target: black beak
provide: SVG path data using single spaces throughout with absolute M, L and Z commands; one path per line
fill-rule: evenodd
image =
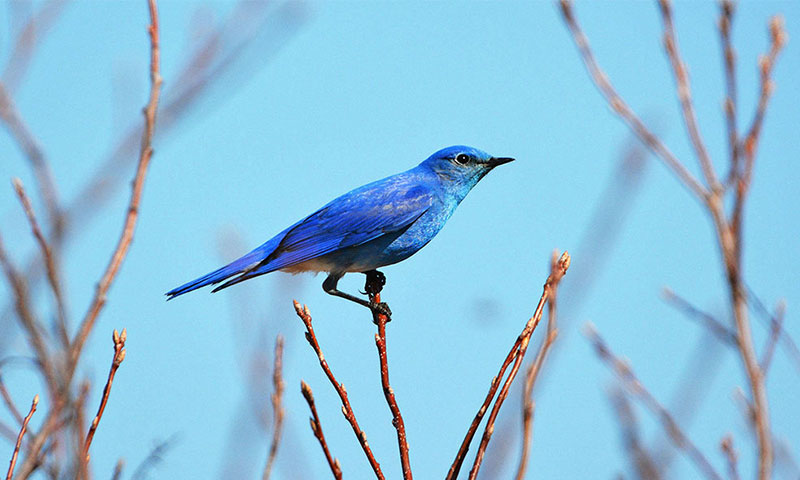
M 514 161 L 515 160 L 514 158 L 506 157 L 491 157 L 488 162 L 488 164 L 491 168 Z

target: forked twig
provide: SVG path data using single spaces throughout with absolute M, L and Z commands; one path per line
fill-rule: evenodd
M 339 461 L 331 455 L 326 439 L 325 439 L 321 424 L 316 408 L 312 390 L 305 382 L 301 380 L 301 390 L 302 394 L 309 406 L 312 415 L 310 419 L 310 425 L 313 433 L 319 442 L 334 477 L 338 480 L 342 479 L 341 467 Z
M 14 451 L 11 458 L 9 468 L 6 476 L 6 480 L 11 480 L 12 478 L 18 454 L 21 446 L 22 440 L 25 434 L 29 422 L 38 405 L 39 397 L 37 393 L 34 397 L 29 411 L 22 423 L 16 442 Z
M 131 243 L 137 222 L 139 206 L 147 171 L 153 153 L 152 142 L 155 126 L 158 103 L 160 96 L 162 81 L 160 69 L 159 24 L 156 0 L 148 0 L 151 23 L 148 28 L 150 40 L 150 91 L 149 100 L 144 110 L 145 126 L 142 136 L 139 160 L 122 233 L 108 265 L 97 287 L 89 309 L 82 322 L 73 343 L 70 359 L 70 371 L 74 370 L 75 364 L 86 340 L 94 325 L 96 320 L 106 301 L 106 295 L 126 255 Z
M 499 372 L 492 380 L 489 391 L 473 420 L 450 468 L 446 476 L 447 480 L 453 480 L 457 478 L 476 431 L 495 395 L 508 367 L 513 360 L 514 365 L 495 403 L 486 426 L 475 462 L 470 473 L 472 479 L 478 472 L 486 447 L 493 432 L 495 420 L 500 407 L 508 394 L 508 389 L 519 368 L 531 336 L 541 318 L 544 305 L 551 293 L 550 287 L 553 282 L 557 283 L 566 272 L 571 259 L 566 251 L 559 260 L 556 272 L 551 273 L 544 285 L 543 292 L 533 316 L 528 321 L 509 352 L 500 368 Z
M 520 459 L 515 479 L 523 480 L 526 472 L 532 438 L 533 420 L 535 405 L 533 398 L 533 389 L 548 353 L 558 334 L 557 322 L 557 293 L 558 283 L 554 283 L 551 287 L 552 293 L 548 302 L 548 321 L 545 336 L 532 362 L 526 372 L 522 404 L 523 435 Z M 557 251 L 554 251 L 551 260 L 551 272 L 555 271 L 558 259 Z
M 611 107 L 625 122 L 638 138 L 649 146 L 689 191 L 703 202 L 709 193 L 675 156 L 668 148 L 643 122 L 627 104 L 618 93 L 597 63 L 586 36 L 578 24 L 572 9 L 572 4 L 570 0 L 560 0 L 561 11 L 587 69 L 594 83 Z
M 285 416 L 285 411 L 282 405 L 282 399 L 285 386 L 282 377 L 283 336 L 277 335 L 275 344 L 273 372 L 273 385 L 274 391 L 271 397 L 271 401 L 273 410 L 273 436 L 262 478 L 264 480 L 268 480 L 276 457 L 281 438 L 283 423 Z
M 312 318 L 306 305 L 301 306 L 297 301 L 293 302 L 296 313 L 306 327 L 306 332 L 305 337 L 317 355 L 320 365 L 339 396 L 342 403 L 342 412 L 353 430 L 377 478 L 381 480 L 385 479 L 379 464 L 374 455 L 367 441 L 366 435 L 361 429 L 356 419 L 352 408 L 349 401 L 345 387 L 337 381 L 326 360 L 315 335 L 312 324 Z
M 667 431 L 676 448 L 684 450 L 700 472 L 707 478 L 715 480 L 722 480 L 722 476 L 717 472 L 705 456 L 683 431 L 676 422 L 671 414 L 644 386 L 635 375 L 629 364 L 616 356 L 591 324 L 586 327 L 585 332 L 600 359 L 604 361 L 620 379 L 628 391 L 636 398 L 660 420 L 663 428 Z

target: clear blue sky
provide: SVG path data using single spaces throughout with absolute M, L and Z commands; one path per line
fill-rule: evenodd
M 286 437 L 278 457 L 276 479 L 326 478 L 329 472 L 307 423 L 308 411 L 298 389 L 301 377 L 313 387 L 325 432 L 347 478 L 370 478 L 371 472 L 291 308 L 293 297 L 309 305 L 328 362 L 348 390 L 355 412 L 389 478 L 400 478 L 395 433 L 380 388 L 372 325 L 364 309 L 322 293 L 322 276 L 273 274 L 211 296 L 203 290 L 166 304 L 162 293 L 257 245 L 337 195 L 362 184 L 411 167 L 442 146 L 463 143 L 518 160 L 493 172 L 470 194 L 438 237 L 410 260 L 388 268 L 385 296 L 395 314 L 388 331 L 391 380 L 405 419 L 415 475 L 422 479 L 443 476 L 503 357 L 536 305 L 552 248 L 571 250 L 574 264 L 561 292 L 563 330 L 538 392 L 530 478 L 607 478 L 628 470 L 608 393 L 613 380 L 579 331 L 591 320 L 618 354 L 626 356 L 655 395 L 676 411 L 687 399 L 675 393 L 696 350 L 706 341 L 704 367 L 687 376 L 709 386 L 687 431 L 721 472 L 725 467 L 717 443 L 727 432 L 733 433 L 745 478 L 754 471 L 753 445 L 734 393 L 746 384 L 736 355 L 721 347 L 659 298 L 666 285 L 715 315 L 726 316 L 726 294 L 711 226 L 704 213 L 660 163 L 650 159 L 615 244 L 597 247 L 608 256 L 590 289 L 576 288 L 591 248 L 580 249 L 595 207 L 611 180 L 629 137 L 590 82 L 553 2 L 311 2 L 295 6 L 305 21 L 278 52 L 266 48 L 247 54 L 263 67 L 241 69 L 180 127 L 157 139 L 134 243 L 88 346 L 81 373 L 94 383 L 89 405 L 97 405 L 111 356 L 110 330 L 128 327 L 128 351 L 92 448 L 94 475 L 104 479 L 123 456 L 130 472 L 160 440 L 176 438 L 151 478 L 253 478 L 262 469 L 269 441 L 253 413 L 268 408 L 269 368 L 253 379 L 253 366 L 270 364 L 275 333 L 285 335 Z M 20 111 L 45 148 L 63 197 L 71 200 L 125 128 L 141 121 L 139 111 L 146 101 L 148 52 L 145 1 L 71 3 L 41 47 L 15 96 Z M 783 13 L 790 39 L 775 71 L 776 89 L 766 118 L 747 215 L 745 265 L 749 286 L 771 306 L 782 297 L 788 302 L 788 332 L 800 340 L 797 319 L 800 222 L 798 211 L 800 70 L 800 8 L 796 2 L 740 2 L 732 35 L 738 52 L 741 128 L 748 126 L 757 93 L 756 58 L 767 49 L 769 15 Z M 576 11 L 603 67 L 632 107 L 657 127 L 673 151 L 694 171 L 696 165 L 682 125 L 662 44 L 657 7 L 651 2 L 577 3 Z M 678 41 L 690 72 L 701 130 L 718 167 L 726 166 L 725 127 L 722 116 L 723 84 L 715 2 L 678 2 L 675 8 Z M 81 317 L 118 236 L 129 191 L 124 187 L 99 217 L 76 237 L 65 261 L 70 314 Z M 174 86 L 198 19 L 225 19 L 232 4 L 164 0 L 160 5 L 165 94 Z M 800 458 L 800 377 L 780 348 L 768 381 L 774 432 Z M 517 466 L 519 393 L 516 387 L 501 416 L 488 457 L 505 473 Z M 16 259 L 34 248 L 11 187 L 0 189 L 0 231 Z M 5 133 L 0 136 L 0 178 L 19 176 L 33 191 L 34 180 L 20 152 Z M 21 367 L 2 372 L 20 406 L 41 389 Z M 6 61 L 11 37 L 8 7 L 0 10 L 0 60 Z M 661 430 L 647 411 L 637 410 L 647 439 L 657 439 Z M 694 478 L 697 472 L 682 456 L 674 465 L 674 478 Z M 23 353 L 25 343 L 19 336 L 5 345 L 4 356 Z M 350 275 L 340 284 L 350 292 L 362 286 L 362 276 Z M 766 330 L 754 319 L 758 347 Z M 130 163 L 121 176 L 132 178 Z

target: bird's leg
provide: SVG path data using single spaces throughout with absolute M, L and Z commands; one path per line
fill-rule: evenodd
M 374 303 L 341 291 L 337 289 L 338 282 L 344 274 L 342 273 L 330 273 L 323 283 L 322 287 L 325 292 L 331 295 L 346 299 L 366 307 L 375 312 L 383 314 L 390 318 L 391 312 L 385 303 Z M 382 277 L 384 275 L 376 271 L 371 271 L 377 273 Z

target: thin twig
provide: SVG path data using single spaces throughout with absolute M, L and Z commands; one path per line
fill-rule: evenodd
M 628 391 L 635 397 L 660 420 L 663 427 L 676 447 L 684 451 L 700 472 L 707 478 L 717 480 L 722 480 L 722 476 L 716 471 L 709 461 L 678 425 L 671 414 L 644 386 L 636 376 L 628 363 L 623 361 L 614 354 L 592 325 L 588 324 L 585 330 L 586 334 L 597 354 L 613 371 L 619 378 Z
M 97 413 L 92 422 L 86 437 L 83 447 L 83 468 L 88 470 L 89 456 L 89 449 L 101 418 L 106 407 L 116 372 L 126 355 L 125 344 L 127 333 L 124 327 L 120 334 L 116 329 L 113 332 L 112 338 L 114 345 L 114 355 L 99 407 Z
M 6 476 L 6 480 L 11 480 L 12 478 L 18 454 L 21 446 L 22 440 L 25 434 L 29 422 L 38 405 L 39 398 L 38 394 L 34 396 L 29 412 L 24 419 L 17 438 L 14 451 L 11 458 L 9 468 Z
M 98 285 L 89 309 L 80 326 L 79 331 L 74 340 L 70 360 L 70 371 L 74 370 L 77 361 L 84 344 L 94 326 L 96 320 L 106 301 L 106 295 L 126 255 L 132 240 L 138 218 L 139 205 L 148 167 L 153 153 L 152 142 L 155 126 L 157 108 L 160 95 L 162 80 L 160 73 L 159 26 L 156 0 L 148 0 L 151 25 L 148 28 L 150 40 L 150 93 L 149 100 L 144 110 L 145 126 L 143 130 L 139 160 L 122 233 L 108 265 Z
M 301 391 L 303 396 L 308 404 L 311 411 L 310 424 L 313 433 L 319 442 L 334 477 L 338 480 L 342 480 L 342 473 L 339 461 L 331 455 L 329 448 L 325 439 L 321 424 L 316 408 L 312 390 L 305 382 L 301 380 Z
M 729 476 L 730 480 L 738 480 L 740 478 L 737 465 L 738 455 L 733 445 L 733 438 L 731 434 L 729 434 L 724 437 L 720 443 L 720 447 L 725 456 L 727 463 Z
M 551 271 L 543 287 L 543 292 L 533 316 L 529 319 L 515 343 L 518 347 L 514 356 L 514 363 L 498 395 L 487 421 L 469 476 L 470 480 L 476 479 L 489 442 L 494 431 L 495 422 L 500 409 L 508 395 L 512 383 L 524 359 L 530 339 L 542 316 L 544 305 L 553 295 L 553 285 L 557 285 L 566 273 L 571 261 L 569 254 L 565 251 L 557 262 L 551 265 Z
M 769 52 L 759 58 L 760 88 L 760 94 L 754 117 L 741 146 L 744 157 L 744 169 L 737 177 L 735 200 L 731 217 L 731 225 L 738 240 L 737 245 L 741 245 L 741 228 L 744 204 L 752 178 L 753 167 L 759 138 L 768 103 L 775 86 L 771 78 L 773 68 L 779 54 L 789 38 L 784 29 L 784 22 L 782 16 L 774 16 L 769 22 L 769 30 L 771 41 Z M 739 250 L 736 255 L 742 255 Z
M 632 110 L 617 92 L 610 82 L 607 76 L 598 65 L 586 37 L 575 18 L 570 0 L 560 0 L 561 12 L 570 30 L 573 39 L 581 55 L 585 65 L 594 83 L 614 111 L 619 115 L 638 138 L 649 146 L 689 191 L 695 195 L 702 202 L 708 194 L 706 190 L 666 146 L 642 121 Z
M 314 332 L 312 324 L 312 318 L 306 305 L 301 306 L 297 301 L 293 302 L 296 313 L 305 326 L 306 330 L 305 336 L 318 358 L 320 365 L 339 396 L 342 403 L 342 410 L 343 414 L 353 430 L 377 478 L 381 480 L 385 479 L 378 462 L 375 458 L 373 453 L 367 441 L 366 435 L 359 426 L 349 401 L 345 387 L 337 381 L 328 364 L 322 352 Z
M 0 120 L 4 124 L 32 167 L 40 195 L 46 207 L 49 223 L 54 232 L 60 232 L 62 225 L 62 221 L 58 198 L 57 190 L 51 169 L 41 148 L 38 141 L 20 115 L 10 95 L 4 86 L 0 82 Z
M 661 479 L 662 475 L 658 464 L 654 461 L 653 457 L 648 450 L 642 443 L 639 432 L 638 422 L 628 397 L 621 389 L 615 388 L 610 396 L 619 422 L 624 447 L 631 463 L 632 467 L 637 474 L 637 478 L 644 480 L 654 480 Z
M 396 430 L 402 470 L 404 480 L 411 480 L 413 477 L 411 470 L 409 456 L 409 448 L 407 440 L 404 422 L 392 388 L 389 383 L 388 360 L 386 342 L 386 324 L 389 318 L 385 315 L 373 311 L 373 319 L 378 328 L 378 332 L 375 336 L 375 340 L 379 355 L 380 371 L 382 388 L 384 395 L 393 417 L 392 423 Z M 380 304 L 381 300 L 380 293 L 370 294 L 370 301 L 374 304 Z
M 729 172 L 726 179 L 726 186 L 739 176 L 739 165 L 740 153 L 737 121 L 738 105 L 736 79 L 736 54 L 732 44 L 731 35 L 732 22 L 735 6 L 732 0 L 721 0 L 720 5 L 720 13 L 719 26 L 726 83 L 726 96 L 724 100 L 724 107 L 728 136 L 728 144 L 730 160 Z
M 28 337 L 28 341 L 36 356 L 37 361 L 45 378 L 49 393 L 55 398 L 58 389 L 58 383 L 49 350 L 46 345 L 41 329 L 32 309 L 29 295 L 24 277 L 19 273 L 8 257 L 1 236 L 0 239 L 0 265 L 13 292 L 15 306 L 20 322 Z
M 64 348 L 69 347 L 69 340 L 67 330 L 68 326 L 67 321 L 66 310 L 61 288 L 60 276 L 57 267 L 53 252 L 43 234 L 37 220 L 30 200 L 25 192 L 23 184 L 19 178 L 14 178 L 12 181 L 13 185 L 27 217 L 33 234 L 36 239 L 42 254 L 46 268 L 48 281 L 52 291 L 56 305 L 57 317 L 57 330 Z
M 766 377 L 768 373 L 777 343 L 780 339 L 783 328 L 783 324 L 785 316 L 786 306 L 785 302 L 781 301 L 776 308 L 776 312 L 771 321 L 770 330 L 770 334 L 767 339 L 765 345 L 762 349 L 762 356 L 759 363 L 764 377 Z
M 268 480 L 270 476 L 273 464 L 276 457 L 281 438 L 284 416 L 285 418 L 285 411 L 282 405 L 282 398 L 285 386 L 282 377 L 282 361 L 284 341 L 282 335 L 277 335 L 275 343 L 273 373 L 273 385 L 274 391 L 271 397 L 271 401 L 273 410 L 273 435 L 266 465 L 262 477 L 263 480 Z
M 664 45 L 674 74 L 677 90 L 677 95 L 681 106 L 684 122 L 707 183 L 712 192 L 719 191 L 720 187 L 710 158 L 699 130 L 692 100 L 688 72 L 685 64 L 681 58 L 677 43 L 673 21 L 671 5 L 670 0 L 659 0 L 660 11 L 664 27 Z
M 554 283 L 551 288 L 551 294 L 548 304 L 548 322 L 545 337 L 539 348 L 533 361 L 526 372 L 522 406 L 523 434 L 520 460 L 515 479 L 523 480 L 526 472 L 532 436 L 532 430 L 535 405 L 533 398 L 533 389 L 537 379 L 548 353 L 558 334 L 557 323 L 557 295 L 558 283 Z M 555 270 L 558 259 L 557 251 L 554 251 L 551 260 L 551 272 Z
M 112 475 L 111 480 L 121 480 L 123 469 L 125 464 L 123 459 L 120 458 L 115 465 Z
M 21 414 L 14 404 L 9 393 L 6 388 L 1 376 L 0 377 L 0 395 L 3 399 L 8 409 L 14 417 L 18 424 L 23 424 L 23 418 Z
M 37 12 L 30 16 L 25 25 L 20 29 L 14 42 L 14 46 L 2 75 L 2 81 L 10 92 L 15 91 L 26 71 L 34 55 L 34 50 L 43 41 L 44 33 L 48 32 L 63 11 L 68 0 L 46 0 Z
M 662 298 L 669 304 L 681 312 L 688 318 L 693 320 L 697 320 L 724 344 L 735 347 L 738 344 L 737 333 L 726 326 L 712 315 L 699 309 L 669 288 L 662 289 Z

